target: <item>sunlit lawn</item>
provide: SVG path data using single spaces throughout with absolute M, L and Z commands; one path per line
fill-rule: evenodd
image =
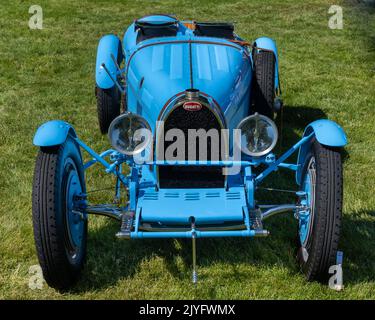
M 344 7 L 344 27 L 341 31 L 328 29 L 328 9 L 333 1 L 318 0 L 310 1 L 232 1 L 144 1 L 39 1 L 44 13 L 43 30 L 29 30 L 28 25 L 30 1 L 0 2 L 0 265 L 0 298 L 54 299 L 105 298 L 117 299 L 162 298 L 316 299 L 375 299 L 375 172 L 373 168 L 375 160 L 375 8 L 357 1 L 334 1 Z M 349 143 L 344 152 L 345 183 L 344 224 L 340 248 L 344 253 L 344 292 L 334 292 L 326 285 L 306 282 L 295 261 L 296 221 L 290 216 L 279 216 L 266 224 L 272 235 L 265 239 L 222 239 L 198 241 L 199 283 L 195 289 L 191 283 L 191 245 L 189 241 L 161 240 L 123 242 L 115 239 L 118 223 L 94 216 L 90 221 L 87 265 L 82 279 L 73 291 L 62 294 L 46 286 L 41 290 L 31 290 L 28 286 L 30 266 L 37 264 L 32 231 L 31 210 L 31 190 L 34 161 L 37 150 L 32 144 L 33 133 L 42 122 L 52 119 L 63 119 L 73 124 L 81 138 L 98 151 L 108 147 L 107 137 L 100 135 L 97 124 L 94 91 L 94 66 L 97 42 L 103 34 L 114 32 L 122 37 L 125 27 L 140 15 L 155 13 L 173 13 L 182 19 L 235 21 L 238 34 L 250 41 L 262 35 L 272 36 L 279 46 L 281 80 L 285 105 L 282 148 L 286 148 L 298 139 L 307 123 L 318 118 L 330 118 L 341 124 L 348 134 Z M 90 189 L 109 187 L 112 182 L 99 167 L 87 178 Z M 286 188 L 293 187 L 293 176 L 278 172 L 268 185 Z M 97 199 L 108 200 L 113 194 L 97 194 Z

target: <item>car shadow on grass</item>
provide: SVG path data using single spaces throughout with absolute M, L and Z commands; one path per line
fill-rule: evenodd
M 115 234 L 119 229 L 119 224 L 113 221 L 107 221 L 103 227 L 96 230 L 90 230 L 89 236 L 87 261 L 82 278 L 71 293 L 80 293 L 112 287 L 123 281 L 133 281 L 142 280 L 143 285 L 151 281 L 162 281 L 167 277 L 171 277 L 182 283 L 190 282 L 192 267 L 192 245 L 190 239 L 156 239 L 130 240 L 119 240 L 115 238 Z M 294 258 L 295 251 L 293 247 L 296 229 L 296 223 L 293 228 L 288 218 L 276 218 L 283 221 L 281 225 L 273 223 L 273 229 L 278 229 L 269 239 L 230 238 L 212 239 L 197 239 L 197 259 L 198 267 L 209 271 L 211 267 L 222 266 L 225 270 L 226 276 L 235 281 L 240 281 L 250 277 L 249 273 L 237 268 L 240 263 L 246 266 L 263 267 L 278 265 L 290 271 L 291 274 L 298 274 L 298 268 Z M 204 276 L 200 274 L 200 282 L 209 277 L 209 273 Z M 280 229 L 282 234 L 280 239 Z
M 114 235 L 118 230 L 119 224 L 109 220 L 103 228 L 90 233 L 88 248 L 88 261 L 82 279 L 73 291 L 79 293 L 111 287 L 121 281 L 136 280 L 139 275 L 144 283 L 166 279 L 164 273 L 182 283 L 190 282 L 192 266 L 192 248 L 190 239 L 163 239 L 128 241 L 118 241 Z M 254 239 L 242 238 L 197 239 L 197 258 L 198 267 L 207 270 L 218 267 L 225 277 L 233 281 L 250 281 L 252 276 L 256 276 L 256 271 L 252 272 L 247 267 L 263 270 L 275 268 L 286 270 L 286 276 L 302 276 L 296 259 L 297 241 L 297 222 L 290 214 L 269 219 L 264 225 L 271 233 L 271 237 Z M 375 211 L 362 211 L 358 213 L 344 214 L 342 234 L 339 247 L 344 253 L 343 273 L 345 287 L 365 282 L 374 281 L 375 267 L 375 252 L 373 244 L 375 237 Z M 210 274 L 204 271 L 204 275 L 200 274 L 200 281 L 210 278 Z M 155 258 L 158 262 L 149 264 Z M 146 279 L 143 279 L 146 271 Z M 246 268 L 238 267 L 242 265 Z
M 344 285 L 354 284 L 368 282 L 375 282 L 375 209 L 372 210 L 360 210 L 356 212 L 350 212 L 343 215 L 343 225 L 340 243 L 340 248 L 344 253 L 343 271 L 344 273 Z
M 278 154 L 280 154 L 288 149 L 301 138 L 302 133 L 307 125 L 312 122 L 321 119 L 328 119 L 327 115 L 322 109 L 314 107 L 304 106 L 284 106 L 283 112 L 279 114 L 276 120 L 278 127 L 281 132 L 277 150 Z M 341 154 L 343 162 L 349 159 L 349 155 L 345 147 L 340 149 Z M 296 160 L 298 152 L 290 159 Z
M 149 265 L 151 260 L 161 259 L 162 267 L 156 262 L 158 268 L 147 271 L 147 277 L 158 278 L 162 272 L 167 272 L 173 277 L 179 280 L 190 279 L 192 262 L 191 255 L 191 241 L 187 239 L 182 240 L 162 239 L 127 241 L 119 241 L 114 236 L 120 225 L 111 221 L 106 221 L 103 227 L 90 231 L 89 236 L 87 264 L 82 279 L 73 292 L 86 292 L 96 289 L 111 287 L 120 281 L 136 278 L 138 274 L 154 268 L 154 264 Z M 271 231 L 272 236 L 265 239 L 225 238 L 217 239 L 197 239 L 197 245 L 199 266 L 206 267 L 223 264 L 229 268 L 230 277 L 236 280 L 248 279 L 249 274 L 236 270 L 235 266 L 242 263 L 255 266 L 268 267 L 279 266 L 287 270 L 290 275 L 300 274 L 299 268 L 296 261 L 297 222 L 291 214 L 273 218 L 265 223 L 265 227 Z M 361 264 L 360 256 L 372 257 L 372 261 L 375 261 L 373 252 L 369 252 L 369 246 L 356 246 L 359 252 L 354 252 L 349 239 L 355 239 L 355 243 L 369 243 L 368 234 L 375 236 L 365 223 L 358 219 L 353 220 L 352 215 L 345 215 L 344 220 L 343 248 L 347 262 L 345 271 L 347 283 L 352 283 L 364 280 L 371 276 L 368 271 L 372 262 L 369 259 L 366 267 Z M 280 154 L 288 149 L 299 140 L 306 125 L 314 120 L 327 118 L 326 114 L 320 109 L 304 106 L 285 106 L 283 112 L 282 141 L 275 153 Z M 283 170 L 278 170 L 266 180 L 265 187 L 272 187 L 291 190 L 296 190 L 294 173 Z M 282 193 L 259 190 L 255 196 L 259 201 L 277 203 L 292 203 L 296 200 L 292 193 Z M 349 157 L 348 153 L 343 149 L 342 154 L 344 161 Z M 276 121 L 280 126 L 281 116 Z M 295 154 L 291 161 L 297 159 Z

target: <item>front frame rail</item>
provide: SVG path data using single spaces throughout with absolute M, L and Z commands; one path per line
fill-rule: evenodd
M 295 171 L 298 170 L 298 164 L 284 163 L 299 147 L 306 143 L 313 137 L 314 133 L 311 133 L 300 140 L 281 156 L 276 160 L 273 155 L 260 158 L 253 158 L 249 161 L 232 161 L 230 160 L 218 161 L 149 161 L 144 163 L 143 165 L 172 166 L 239 166 L 249 169 L 262 163 L 269 165 L 266 169 L 256 176 L 250 173 L 252 171 L 244 170 L 246 178 L 251 180 L 256 185 L 262 182 L 264 178 L 280 167 Z M 193 234 L 196 238 L 215 237 L 263 237 L 269 234 L 268 230 L 260 229 L 251 229 L 249 223 L 249 217 L 245 215 L 244 222 L 246 226 L 246 230 L 222 230 L 202 231 L 197 228 L 193 228 L 188 231 L 138 231 L 140 215 L 139 209 L 137 211 L 134 224 L 134 230 L 130 234 L 130 239 L 147 238 L 192 238 Z M 127 188 L 134 183 L 132 175 L 124 176 L 119 168 L 123 163 L 127 163 L 131 168 L 131 172 L 142 166 L 141 164 L 136 164 L 133 160 L 112 149 L 107 150 L 99 154 L 89 147 L 83 141 L 76 137 L 72 136 L 75 142 L 84 150 L 94 158 L 84 164 L 84 169 L 86 170 L 96 163 L 100 163 L 105 169 L 107 173 L 113 174 L 117 177 L 116 190 L 118 190 L 120 182 Z M 113 205 L 98 205 L 94 206 L 87 206 L 85 211 L 89 214 L 103 215 L 117 220 L 121 220 L 122 215 L 128 210 L 128 206 L 120 207 Z M 281 205 L 269 205 L 257 206 L 264 209 L 261 213 L 261 221 L 277 214 L 289 211 L 297 211 L 305 209 L 293 204 L 285 204 Z M 110 162 L 105 160 L 106 157 L 110 157 Z M 133 186 L 132 191 L 136 192 Z M 250 174 L 249 178 L 246 174 Z

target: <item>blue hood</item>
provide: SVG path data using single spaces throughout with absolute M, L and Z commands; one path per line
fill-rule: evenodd
M 213 98 L 220 107 L 225 117 L 229 128 L 235 127 L 242 118 L 247 115 L 249 106 L 249 94 L 251 78 L 251 62 L 247 49 L 224 39 L 196 36 L 181 24 L 177 37 L 167 37 L 150 39 L 136 43 L 136 36 L 134 30 L 134 24 L 130 26 L 126 33 L 123 41 L 127 67 L 127 94 L 129 111 L 139 114 L 146 118 L 153 129 L 162 109 L 173 96 L 190 88 L 197 89 Z

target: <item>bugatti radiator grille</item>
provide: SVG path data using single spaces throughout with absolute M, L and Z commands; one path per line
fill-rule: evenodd
M 220 136 L 221 124 L 212 110 L 207 105 L 202 105 L 201 109 L 197 111 L 186 110 L 180 105 L 172 110 L 168 116 L 164 124 L 164 137 L 170 129 L 180 129 L 184 133 L 185 139 L 185 160 L 217 160 L 221 159 L 221 145 Z M 202 166 L 161 166 L 159 169 L 159 183 L 161 188 L 219 188 L 224 186 L 225 177 L 222 173 L 222 168 L 218 167 Z M 199 150 L 199 145 L 203 139 L 188 140 L 188 129 L 198 130 L 203 129 L 207 132 L 213 128 L 217 133 L 217 139 L 215 144 L 208 134 L 206 142 L 207 152 L 202 159 Z M 164 153 L 174 141 L 166 141 L 164 139 Z M 189 158 L 189 150 L 196 149 L 194 158 Z

